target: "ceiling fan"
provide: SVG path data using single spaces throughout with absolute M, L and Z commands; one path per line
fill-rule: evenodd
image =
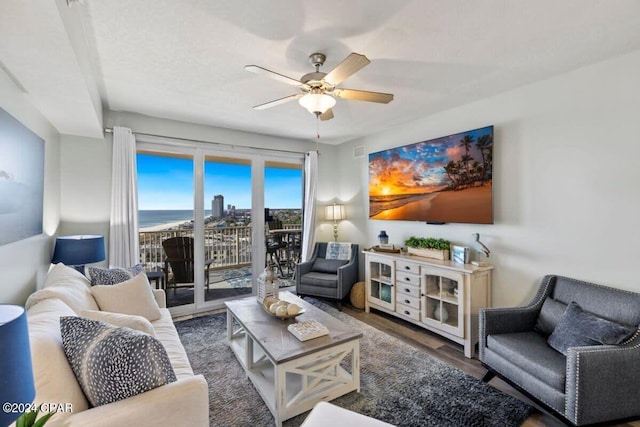
M 315 72 L 307 73 L 297 80 L 256 65 L 245 65 L 245 70 L 258 74 L 262 74 L 279 81 L 298 87 L 303 92 L 272 101 L 254 106 L 254 109 L 262 110 L 296 100 L 311 113 L 323 120 L 333 119 L 332 107 L 337 103 L 335 98 L 383 103 L 388 103 L 393 100 L 393 94 L 347 89 L 335 87 L 371 62 L 366 56 L 356 53 L 352 53 L 328 73 L 320 72 L 320 68 L 326 60 L 326 56 L 321 53 L 314 53 L 308 57 L 316 69 Z

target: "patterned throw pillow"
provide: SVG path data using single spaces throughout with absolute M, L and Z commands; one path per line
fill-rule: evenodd
M 108 269 L 96 267 L 87 267 L 87 273 L 90 279 L 92 286 L 99 285 L 112 285 L 126 281 L 139 274 L 142 273 L 144 268 L 142 264 L 138 264 L 129 268 L 116 268 Z
M 91 406 L 100 406 L 127 398 L 176 381 L 176 377 L 165 349 L 155 337 L 127 328 L 119 328 L 99 321 L 78 317 L 60 317 L 60 326 L 63 348 L 77 380 Z

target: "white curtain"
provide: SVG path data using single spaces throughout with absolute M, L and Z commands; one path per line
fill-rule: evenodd
M 302 246 L 301 253 L 303 262 L 311 258 L 313 251 L 315 242 L 316 220 L 316 208 L 318 161 L 318 155 L 316 151 L 311 151 L 306 153 L 304 166 L 305 170 L 304 181 L 304 209 L 303 232 Z
M 139 263 L 138 209 L 137 202 L 137 178 L 135 137 L 130 129 L 114 126 L 113 133 L 112 182 L 110 230 L 109 243 L 109 266 L 114 267 L 130 267 Z

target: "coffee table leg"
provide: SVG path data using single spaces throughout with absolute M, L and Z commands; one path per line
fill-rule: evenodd
M 284 409 L 286 404 L 285 400 L 286 392 L 286 371 L 279 365 L 275 365 L 275 394 L 276 392 L 275 400 L 276 406 L 275 410 L 276 414 L 275 421 L 277 427 L 282 427 L 283 418 L 284 414 Z

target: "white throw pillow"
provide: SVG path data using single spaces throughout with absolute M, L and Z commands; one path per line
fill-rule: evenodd
M 78 271 L 71 267 L 66 266 L 62 263 L 58 263 L 51 268 L 47 274 L 43 287 L 60 286 L 78 286 L 82 285 L 90 289 L 91 285 L 88 278 Z
M 131 279 L 121 283 L 113 285 L 97 285 L 92 287 L 91 291 L 101 311 L 105 311 L 126 314 L 143 316 L 150 321 L 155 321 L 161 317 L 161 312 L 159 307 L 155 300 L 153 293 L 146 275 L 140 274 Z
M 76 314 L 83 310 L 98 310 L 99 308 L 95 300 L 89 287 L 84 285 L 76 286 L 59 285 L 57 286 L 49 286 L 30 295 L 27 300 L 25 306 L 28 309 L 41 302 L 48 299 L 58 299 L 62 301 L 73 310 Z
M 119 327 L 127 327 L 147 334 L 155 337 L 155 332 L 150 322 L 144 317 L 136 315 L 125 314 L 102 311 L 88 310 L 83 310 L 78 314 L 82 317 L 94 320 L 102 321 L 102 322 Z

